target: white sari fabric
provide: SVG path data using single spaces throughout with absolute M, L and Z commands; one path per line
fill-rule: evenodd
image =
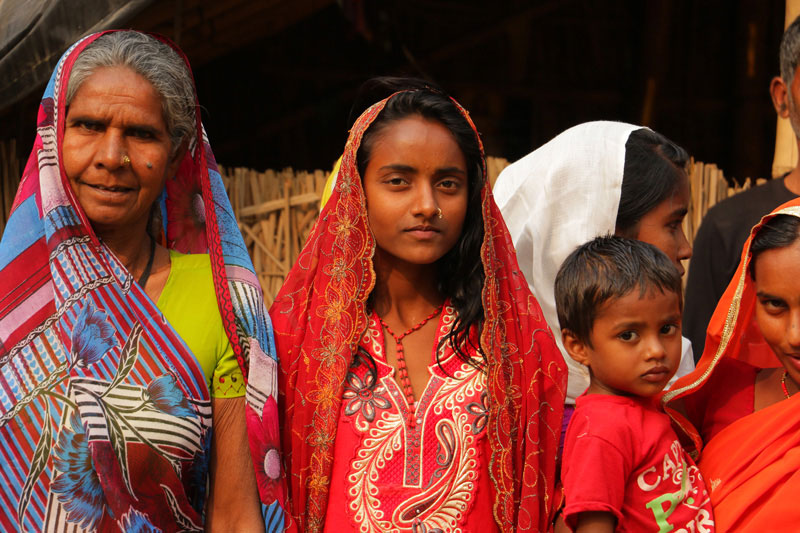
M 625 159 L 625 146 L 630 134 L 642 127 L 618 122 L 598 121 L 577 125 L 563 132 L 543 146 L 507 167 L 499 176 L 493 190 L 495 200 L 500 208 L 515 246 L 520 267 L 546 318 L 569 369 L 567 404 L 574 404 L 575 398 L 584 392 L 589 384 L 589 371 L 568 356 L 562 344 L 554 296 L 554 283 L 559 267 L 569 254 L 580 245 L 598 236 L 613 234 L 620 199 Z M 691 371 L 694 367 L 691 344 L 683 337 L 681 363 L 674 379 Z

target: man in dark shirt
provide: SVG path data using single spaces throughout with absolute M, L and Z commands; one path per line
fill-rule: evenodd
M 776 207 L 800 195 L 800 164 L 791 172 L 729 198 L 712 207 L 704 218 L 693 243 L 693 256 L 690 262 L 686 290 L 683 323 L 683 334 L 691 340 L 695 359 L 699 360 L 703 352 L 707 325 L 719 300 L 734 274 L 740 260 L 742 248 L 752 227 L 759 222 L 762 216 L 770 212 Z M 789 119 L 800 150 L 800 75 L 798 71 L 800 60 L 800 16 L 785 30 L 780 47 L 780 62 L 781 76 L 773 78 L 770 85 L 770 91 L 776 111 L 780 117 Z

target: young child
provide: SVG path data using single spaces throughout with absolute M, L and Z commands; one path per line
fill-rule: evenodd
M 599 237 L 581 246 L 568 257 L 559 270 L 555 284 L 556 305 L 565 349 L 572 358 L 589 369 L 591 377 L 588 389 L 577 400 L 575 413 L 567 430 L 562 471 L 566 502 L 563 514 L 567 525 L 575 531 L 607 531 L 714 532 L 713 514 L 705 485 L 698 469 L 682 448 L 667 416 L 659 410 L 653 400 L 676 371 L 681 355 L 681 278 L 676 268 L 661 251 L 648 243 L 617 237 Z

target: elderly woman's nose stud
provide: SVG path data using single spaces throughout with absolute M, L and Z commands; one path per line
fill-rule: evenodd
M 441 207 L 437 208 L 437 216 L 439 219 L 443 218 L 443 213 Z
M 148 169 L 152 169 L 153 167 L 153 163 L 148 161 L 146 164 L 146 166 Z
M 126 166 L 130 165 L 131 161 L 131 160 L 127 154 L 126 154 L 122 156 L 121 160 L 121 164 L 122 166 Z

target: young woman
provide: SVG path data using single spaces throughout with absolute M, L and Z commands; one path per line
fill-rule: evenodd
M 507 231 L 487 185 L 481 141 L 467 113 L 455 101 L 437 91 L 418 89 L 398 93 L 368 108 L 352 128 L 332 195 L 271 310 L 281 362 L 279 391 L 284 402 L 282 429 L 294 530 L 380 531 L 543 530 L 552 517 L 554 503 L 555 455 L 566 377 L 564 364 L 538 306 L 519 271 Z
M 690 438 L 699 454 L 698 465 L 709 486 L 718 531 L 792 531 L 800 519 L 796 499 L 800 486 L 800 379 L 800 201 L 793 200 L 764 217 L 745 244 L 739 268 L 715 310 L 708 328 L 704 353 L 695 371 L 677 382 L 662 398 L 667 411 Z
M 552 329 L 559 330 L 553 289 L 557 271 L 566 257 L 580 245 L 600 236 L 613 234 L 646 242 L 655 246 L 667 255 L 682 275 L 684 271 L 681 261 L 691 256 L 691 248 L 680 225 L 688 210 L 689 186 L 685 166 L 689 157 L 685 151 L 661 135 L 646 128 L 619 122 L 598 121 L 577 125 L 562 133 L 546 144 L 508 167 L 498 177 L 494 192 L 514 242 L 522 270 Z M 577 397 L 589 386 L 588 370 L 567 356 L 558 338 L 569 369 L 569 382 L 564 423 L 565 430 Z M 690 342 L 683 338 L 681 363 L 675 376 L 683 376 L 694 368 Z

